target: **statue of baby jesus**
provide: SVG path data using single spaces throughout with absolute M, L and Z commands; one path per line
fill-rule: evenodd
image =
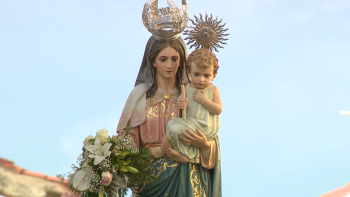
M 186 109 L 186 119 L 178 118 L 173 118 L 167 123 L 166 134 L 161 146 L 149 149 L 156 158 L 164 157 L 166 154 L 170 159 L 182 163 L 192 162 L 190 163 L 200 163 L 200 159 L 201 151 L 206 151 L 197 147 L 185 144 L 180 139 L 184 131 L 189 130 L 198 134 L 195 130 L 200 129 L 208 140 L 217 136 L 219 129 L 219 116 L 222 110 L 222 104 L 218 88 L 211 83 L 216 76 L 219 65 L 218 64 L 218 60 L 212 52 L 205 48 L 201 48 L 193 51 L 189 56 L 186 63 L 186 68 L 192 81 L 186 86 L 186 97 L 184 100 L 183 91 L 177 100 L 177 106 L 181 109 Z

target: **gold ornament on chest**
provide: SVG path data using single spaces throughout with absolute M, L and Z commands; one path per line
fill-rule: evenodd
M 170 94 L 164 94 L 164 98 L 167 100 L 170 99 L 171 95 L 170 97 Z

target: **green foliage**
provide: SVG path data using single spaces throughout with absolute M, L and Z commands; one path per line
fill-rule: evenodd
M 154 169 L 152 165 L 151 164 L 151 160 L 149 154 L 149 150 L 145 148 L 140 147 L 139 152 L 132 160 L 129 166 L 134 168 L 138 170 L 139 171 L 138 173 L 134 173 L 130 172 L 126 173 L 129 178 L 130 182 L 128 185 L 130 187 L 134 187 L 144 183 L 147 182 L 152 181 L 157 179 L 154 176 Z
M 129 135 L 130 132 L 132 128 L 131 129 L 131 124 L 129 119 L 128 121 L 125 129 L 126 135 Z
M 112 182 L 108 188 L 107 187 L 106 193 L 108 197 L 119 197 L 118 193 L 120 193 L 119 190 L 115 189 L 116 188 L 119 186 L 117 185 L 116 184 Z
M 98 193 L 93 193 L 89 191 L 84 191 L 84 193 L 80 196 L 83 197 L 98 197 Z
M 134 146 L 132 139 L 128 137 L 131 130 L 130 121 L 129 119 L 124 134 L 110 137 L 110 143 L 112 144 L 109 151 L 112 151 L 111 155 L 105 158 L 109 160 L 111 165 L 101 165 L 104 161 L 97 165 L 94 165 L 94 160 L 88 158 L 88 154 L 84 154 L 87 150 L 83 147 L 83 152 L 84 158 L 79 162 L 79 166 L 74 166 L 73 170 L 76 172 L 82 169 L 85 161 L 91 167 L 94 172 L 101 176 L 103 172 L 110 171 L 113 175 L 113 180 L 109 186 L 104 186 L 100 185 L 100 180 L 95 181 L 91 180 L 91 184 L 99 188 L 99 192 L 94 193 L 89 190 L 85 190 L 81 196 L 84 197 L 99 197 L 99 193 L 104 196 L 113 197 L 119 196 L 123 197 L 127 196 L 128 188 L 134 188 L 144 184 L 144 183 L 156 180 L 154 176 L 154 169 L 151 163 L 151 158 L 148 149 Z M 117 189 L 122 187 L 119 179 L 119 184 L 117 177 L 121 177 L 125 183 L 125 177 L 129 178 L 128 179 L 127 187 L 122 189 Z M 75 193 L 81 193 L 74 188 L 70 184 L 70 189 Z M 92 145 L 96 139 L 90 139 L 89 141 Z

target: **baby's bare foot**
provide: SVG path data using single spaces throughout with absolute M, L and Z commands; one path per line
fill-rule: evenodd
M 166 152 L 166 154 L 171 160 L 181 163 L 186 163 L 188 162 L 188 158 L 179 152 L 171 148 L 168 148 Z
M 150 148 L 150 153 L 156 158 L 160 158 L 165 156 L 165 152 L 164 154 L 161 150 L 161 148 L 159 145 L 158 147 Z

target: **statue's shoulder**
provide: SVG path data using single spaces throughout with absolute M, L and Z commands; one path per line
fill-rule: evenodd
M 142 84 L 139 84 L 136 86 L 134 88 L 131 92 L 131 95 L 141 95 L 146 93 L 147 91 L 146 85 L 144 83 L 140 83 Z

